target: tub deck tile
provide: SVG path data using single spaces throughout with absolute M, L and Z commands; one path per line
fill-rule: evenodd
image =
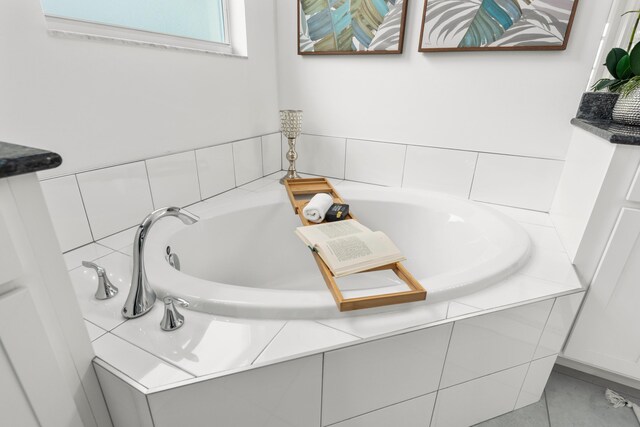
M 301 320 L 293 320 L 288 322 L 262 352 L 255 361 L 254 364 L 264 363 L 289 357 L 294 354 L 301 354 L 317 350 L 319 351 L 339 344 L 343 344 L 359 340 L 359 338 L 355 336 L 321 324 L 315 321 Z
M 127 321 L 119 314 L 123 301 L 127 294 L 131 275 L 131 244 L 135 227 L 65 254 L 74 285 L 85 319 L 107 331 L 138 351 L 148 354 L 193 376 L 221 375 L 228 371 L 248 369 L 253 365 L 261 365 L 355 343 L 361 338 L 366 339 L 414 328 L 426 327 L 433 323 L 468 315 L 478 314 L 508 305 L 526 303 L 534 299 L 550 297 L 565 292 L 583 289 L 547 213 L 493 205 L 488 205 L 519 222 L 530 235 L 533 246 L 531 262 L 516 274 L 481 291 L 445 302 L 428 304 L 420 303 L 409 304 L 396 311 L 380 311 L 373 315 L 360 315 L 329 319 L 307 320 L 279 320 L 231 318 L 184 310 L 186 322 L 182 329 L 169 333 L 160 330 L 159 323 L 163 313 L 162 306 L 155 307 L 149 315 Z M 234 203 L 250 193 L 280 190 L 279 180 L 281 171 L 248 184 L 245 189 L 237 188 L 185 208 L 196 214 L 204 216 L 229 203 Z M 117 299 L 99 303 L 93 297 L 96 278 L 79 264 L 85 260 L 98 259 L 97 263 L 106 267 L 112 281 L 121 289 Z M 334 185 L 378 188 L 374 185 L 337 180 L 331 180 Z M 141 382 L 124 364 L 119 367 L 125 375 Z M 108 352 L 103 352 L 101 356 L 107 363 L 113 362 Z M 153 383 L 155 388 L 165 386 Z M 96 342 L 105 337 L 104 333 Z
M 432 304 L 416 303 L 411 308 L 405 307 L 403 310 L 382 312 L 372 316 L 356 316 L 331 319 L 321 319 L 317 321 L 331 327 L 362 338 L 368 338 L 439 321 L 447 318 L 448 302 Z
M 230 318 L 181 309 L 185 317 L 185 323 L 180 329 L 170 332 L 162 331 L 159 325 L 163 316 L 163 304 L 159 300 L 153 310 L 144 316 L 129 320 L 111 331 L 117 336 L 196 376 L 203 376 L 250 365 L 279 332 L 286 322 L 279 320 Z

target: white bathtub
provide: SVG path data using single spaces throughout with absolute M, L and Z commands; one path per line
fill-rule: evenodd
M 160 296 L 171 294 L 189 300 L 192 309 L 222 315 L 255 318 L 321 318 L 369 314 L 383 310 L 401 310 L 403 305 L 349 313 L 339 313 L 307 247 L 294 235 L 294 229 L 300 224 L 283 191 L 248 194 L 230 203 L 212 208 L 196 225 L 186 226 L 173 219 L 165 219 L 154 226 L 147 244 L 145 258 L 149 281 Z M 475 292 L 507 277 L 523 266 L 528 260 L 530 242 L 527 233 L 513 220 L 491 209 L 475 203 L 431 192 L 395 189 L 363 189 L 346 186 L 339 190 L 361 222 L 373 230 L 381 230 L 387 233 L 408 258 L 404 264 L 428 291 L 427 301 L 412 304 L 428 304 Z M 340 280 L 339 284 L 346 298 L 366 294 L 391 292 L 406 289 L 405 284 L 387 272 L 351 276 Z M 180 257 L 181 271 L 174 270 L 165 259 L 167 245 Z

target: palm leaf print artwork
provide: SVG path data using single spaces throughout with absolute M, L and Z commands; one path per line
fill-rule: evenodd
M 550 49 L 559 50 L 566 48 L 571 26 L 578 0 L 425 0 L 425 10 L 419 51 L 456 50 L 532 50 Z
M 321 53 L 319 54 L 397 53 L 401 53 L 406 9 L 406 0 L 299 0 L 298 16 L 299 26 L 299 54 L 306 54 Z

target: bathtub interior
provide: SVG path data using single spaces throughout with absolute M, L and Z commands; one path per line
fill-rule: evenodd
M 238 286 L 283 290 L 326 290 L 325 284 L 309 251 L 293 232 L 301 224 L 286 199 L 278 198 L 263 204 L 216 214 L 174 234 L 169 241 L 172 250 L 180 256 L 182 273 L 208 281 Z M 463 201 L 433 197 L 409 202 L 405 199 L 392 201 L 378 201 L 374 194 L 351 195 L 349 199 L 352 210 L 361 222 L 374 230 L 383 230 L 407 256 L 405 265 L 419 280 L 426 282 L 438 276 L 454 276 L 496 259 L 511 244 L 504 219 L 487 210 Z M 372 289 L 402 283 L 391 272 L 377 272 L 340 279 L 340 289 Z

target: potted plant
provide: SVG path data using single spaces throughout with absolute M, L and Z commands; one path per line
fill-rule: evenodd
M 640 10 L 633 10 L 624 14 L 635 13 L 638 15 L 634 24 L 628 45 L 626 50 L 618 47 L 612 49 L 606 57 L 605 66 L 613 78 L 605 78 L 601 79 L 594 84 L 592 88 L 595 91 L 602 91 L 606 90 L 611 93 L 620 94 L 613 110 L 613 119 L 615 122 L 633 125 L 640 125 L 640 43 L 634 44 L 634 38 L 640 22 Z

